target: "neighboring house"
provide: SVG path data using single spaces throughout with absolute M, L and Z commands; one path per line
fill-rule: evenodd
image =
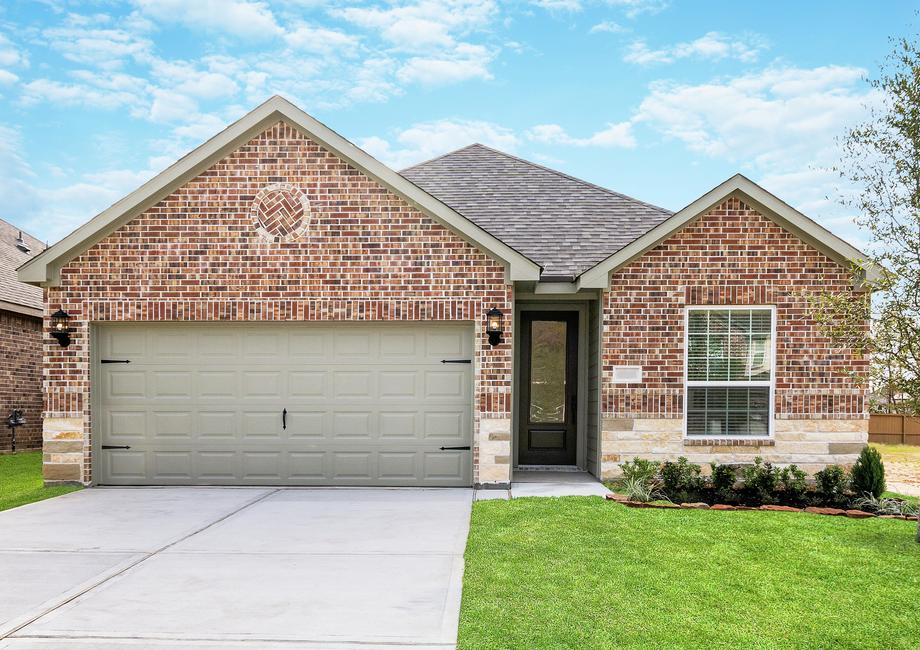
M 20 282 L 17 277 L 17 268 L 46 248 L 43 243 L 8 222 L 0 220 L 0 452 L 8 451 L 12 448 L 11 433 L 6 421 L 13 410 L 20 410 L 25 421 L 16 431 L 16 449 L 33 449 L 42 447 L 42 330 L 43 292 L 41 288 Z
M 865 370 L 866 359 L 833 346 L 807 316 L 806 293 L 817 290 L 860 291 L 848 267 L 863 254 L 742 176 L 732 177 L 676 214 L 477 144 L 396 173 L 282 98 L 274 97 L 20 269 L 20 279 L 48 288 L 49 313 L 62 309 L 70 320 L 47 324 L 70 329 L 68 348 L 46 338 L 45 479 L 107 484 L 506 485 L 518 466 L 577 466 L 605 478 L 633 456 L 747 463 L 757 456 L 815 471 L 829 463 L 851 463 L 867 438 L 866 392 L 847 372 Z

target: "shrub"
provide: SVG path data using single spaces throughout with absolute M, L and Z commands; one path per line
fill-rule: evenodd
M 779 481 L 779 473 L 770 462 L 764 462 L 761 457 L 756 457 L 754 463 L 743 468 L 742 473 L 743 489 L 751 497 L 763 503 L 774 503 L 776 499 L 777 488 Z
M 782 469 L 779 476 L 779 480 L 783 490 L 785 498 L 790 501 L 795 502 L 801 501 L 805 494 L 807 487 L 806 478 L 808 474 L 793 464 Z
M 830 465 L 815 474 L 817 495 L 825 503 L 831 505 L 836 505 L 845 504 L 846 500 L 847 477 L 845 469 L 838 465 Z
M 869 495 L 878 498 L 885 492 L 886 487 L 884 467 L 880 453 L 873 447 L 865 446 L 851 471 L 852 483 L 852 489 L 858 496 Z
M 734 466 L 726 464 L 718 464 L 714 462 L 710 464 L 712 470 L 710 479 L 712 488 L 717 499 L 723 501 L 735 500 L 735 492 L 734 487 L 737 479 L 736 470 Z
M 677 462 L 666 461 L 661 467 L 661 473 L 663 484 L 663 491 L 668 498 L 674 501 L 692 501 L 699 500 L 703 485 L 700 465 L 689 463 L 687 457 L 679 457 Z
M 661 482 L 654 476 L 647 478 L 635 477 L 625 478 L 622 485 L 622 490 L 625 496 L 630 500 L 644 503 L 665 498 L 660 490 Z
M 649 482 L 655 478 L 659 470 L 659 463 L 645 459 L 635 458 L 631 461 L 627 461 L 620 464 L 624 481 L 633 480 L 639 480 Z

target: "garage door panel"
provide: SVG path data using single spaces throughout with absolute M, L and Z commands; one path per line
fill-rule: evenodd
M 96 334 L 99 358 L 113 358 L 116 351 L 131 364 L 98 364 L 96 370 L 99 444 L 130 444 L 131 450 L 97 450 L 100 483 L 118 484 L 415 485 L 470 485 L 472 453 L 440 451 L 437 447 L 470 445 L 472 426 L 472 365 L 441 363 L 442 359 L 469 359 L 472 355 L 472 331 L 465 326 L 344 324 L 334 326 L 305 324 L 194 324 L 154 325 L 138 323 L 100 326 Z

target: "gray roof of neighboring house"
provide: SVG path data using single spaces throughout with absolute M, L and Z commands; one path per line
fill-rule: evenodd
M 16 269 L 32 257 L 45 249 L 45 244 L 12 224 L 0 219 L 0 301 L 39 310 L 43 309 L 43 290 L 38 287 L 18 281 Z M 20 233 L 24 244 L 29 249 L 28 253 L 16 246 Z
M 406 178 L 521 253 L 544 267 L 541 279 L 571 280 L 627 245 L 671 216 L 672 212 L 603 188 L 562 173 L 479 144 L 474 144 L 399 172 Z

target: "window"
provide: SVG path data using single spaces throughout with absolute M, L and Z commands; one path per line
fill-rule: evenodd
M 772 408 L 774 322 L 772 308 L 737 308 L 720 306 L 716 307 L 693 307 L 687 309 L 686 408 L 686 430 L 688 436 L 734 437 L 739 436 L 766 437 L 770 435 Z

